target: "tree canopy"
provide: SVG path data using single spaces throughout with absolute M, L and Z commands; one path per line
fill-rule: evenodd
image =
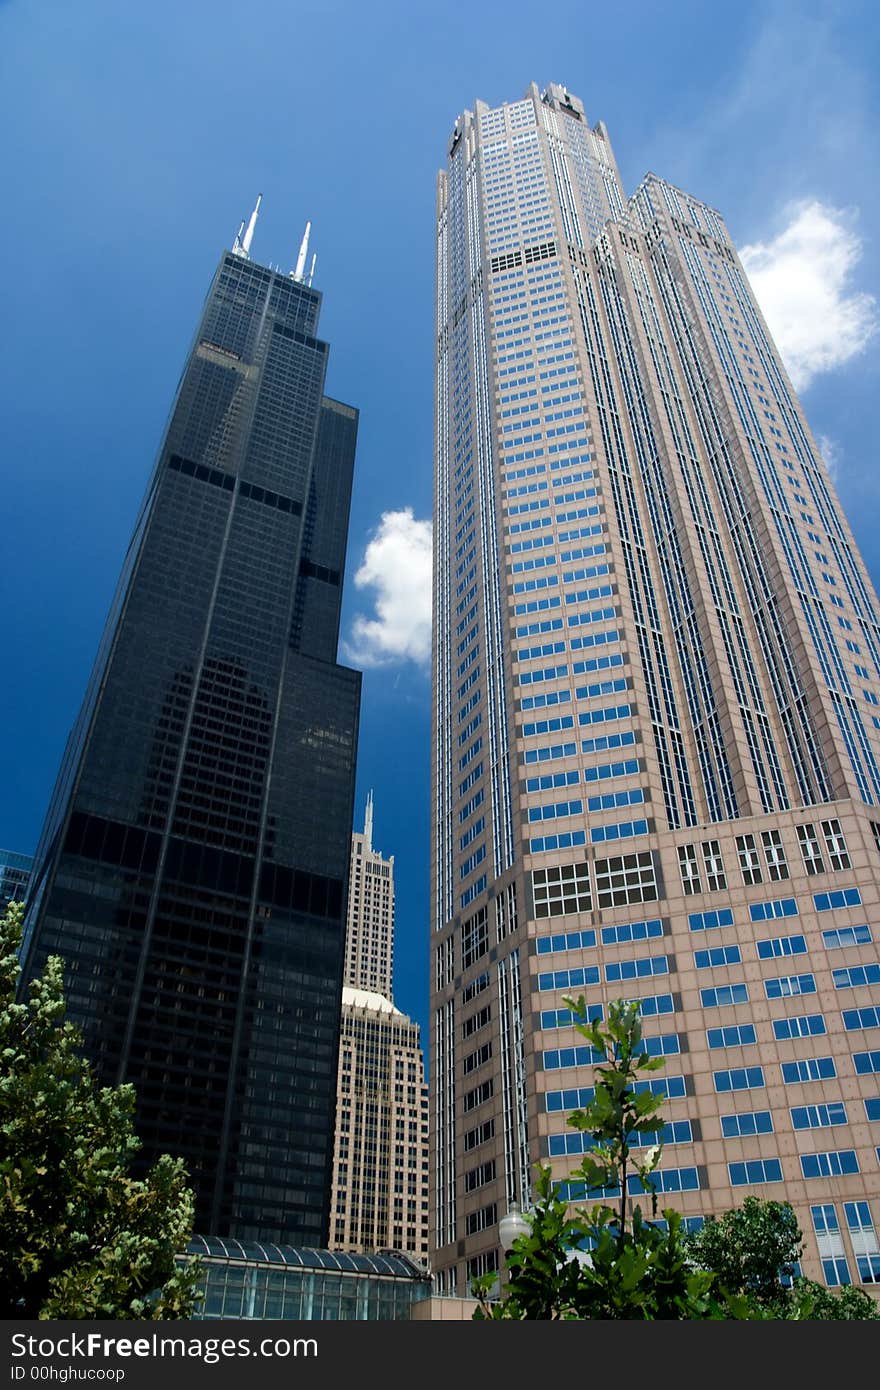
M 128 1170 L 141 1145 L 133 1130 L 134 1087 L 99 1087 L 82 1053 L 80 1033 L 65 1017 L 63 962 L 50 957 L 42 976 L 32 982 L 27 1000 L 16 1002 L 23 907 L 13 903 L 0 919 L 0 1301 L 3 1318 L 111 1319 L 170 1319 L 190 1317 L 197 1299 L 200 1270 L 197 1262 L 177 1263 L 192 1233 L 194 1199 L 182 1161 L 163 1154 L 142 1178 L 133 1178 Z

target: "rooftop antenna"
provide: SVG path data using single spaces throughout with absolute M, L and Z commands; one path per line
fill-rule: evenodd
M 232 249 L 233 254 L 238 255 L 243 255 L 241 239 L 245 225 L 244 220 L 242 220 L 235 238 Z
M 313 253 L 312 259 L 307 282 L 309 287 L 311 288 L 316 264 L 316 253 Z
M 292 273 L 292 277 L 295 281 L 302 282 L 304 278 L 305 263 L 308 249 L 308 244 L 311 226 L 311 222 L 307 221 L 303 238 L 300 247 L 295 269 Z
M 364 840 L 368 850 L 372 850 L 373 809 L 373 797 L 372 790 L 370 790 L 367 797 L 366 806 L 364 828 Z
M 261 192 L 258 196 L 254 209 L 250 217 L 246 231 L 241 246 L 242 254 L 248 258 L 262 199 Z

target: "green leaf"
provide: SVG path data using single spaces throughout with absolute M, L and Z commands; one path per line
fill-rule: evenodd
M 131 1124 L 135 1099 L 133 1087 L 99 1088 L 83 1055 L 78 1031 L 66 1021 L 62 961 L 51 957 L 41 976 L 32 982 L 26 1003 L 16 1003 L 21 912 L 18 906 L 0 916 L 0 1099 L 4 1143 L 0 1160 L 0 1311 L 6 1319 L 189 1318 L 199 1298 L 199 1263 L 178 1264 L 192 1231 L 194 1200 L 182 1163 L 163 1155 L 143 1177 L 133 1179 L 128 1168 L 140 1146 Z

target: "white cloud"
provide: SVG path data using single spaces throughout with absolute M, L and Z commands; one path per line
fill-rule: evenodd
M 816 437 L 819 450 L 832 480 L 837 481 L 841 462 L 841 450 L 837 442 L 827 435 L 820 435 Z
M 344 644 L 347 658 L 359 666 L 374 667 L 408 660 L 426 666 L 431 656 L 432 557 L 432 521 L 415 519 L 411 508 L 382 513 L 378 527 L 368 543 L 363 560 L 354 577 L 357 589 L 374 589 L 374 617 L 357 615 L 352 625 L 350 640 Z
M 796 388 L 803 391 L 817 374 L 841 366 L 863 350 L 878 329 L 877 302 L 871 294 L 853 291 L 849 280 L 862 254 L 861 240 L 853 228 L 851 213 L 813 201 L 791 204 L 788 224 L 772 241 L 745 246 L 740 254 L 757 298 Z

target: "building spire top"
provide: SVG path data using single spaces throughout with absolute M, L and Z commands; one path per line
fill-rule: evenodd
M 372 850 L 373 810 L 373 795 L 371 789 L 367 796 L 364 826 L 364 837 L 366 848 Z
M 256 203 L 248 222 L 246 232 L 244 220 L 240 225 L 232 248 L 233 253 L 247 259 L 249 258 L 250 249 L 263 195 L 259 193 Z
M 295 281 L 302 282 L 304 279 L 304 274 L 311 226 L 311 222 L 307 221 L 303 238 L 300 247 L 295 269 L 292 273 L 292 277 Z
M 259 193 L 247 227 L 242 244 L 242 248 L 245 255 L 249 256 L 251 244 L 253 237 L 262 199 L 262 193 Z

